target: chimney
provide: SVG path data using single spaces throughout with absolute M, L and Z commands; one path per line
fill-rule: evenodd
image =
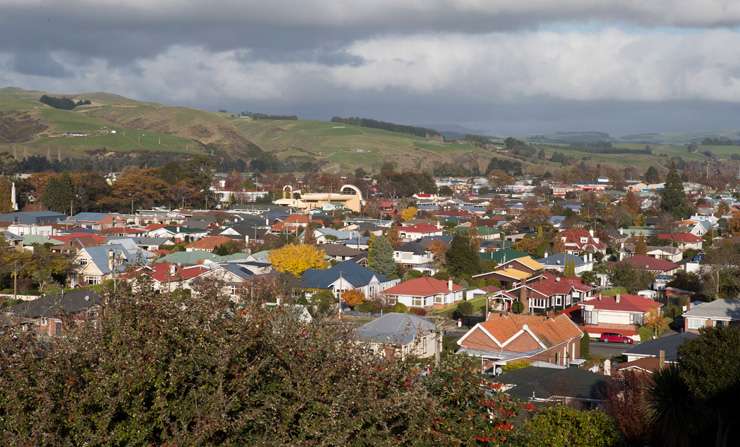
M 180 233 L 180 229 L 181 229 L 179 225 L 176 227 L 176 232 L 179 233 Z
M 519 299 L 523 307 L 522 308 L 522 313 L 524 314 L 529 313 L 528 293 L 528 289 L 523 284 L 520 288 L 520 292 Z
M 114 268 L 114 256 L 113 251 L 112 249 L 108 249 L 107 254 L 108 269 L 113 272 Z
M 593 229 L 589 229 L 589 234 L 593 239 L 594 235 L 594 231 Z
M 609 376 L 611 375 L 611 362 L 609 359 L 605 359 L 603 363 L 603 371 L 604 375 Z
M 176 272 L 177 268 L 175 264 L 170 264 L 169 269 L 170 275 L 172 276 L 176 274 Z
M 619 304 L 621 300 L 621 294 L 617 294 L 615 298 L 616 303 Z
M 664 350 L 660 350 L 658 356 L 658 369 L 661 370 L 664 368 L 665 364 L 665 352 Z
M 450 293 L 453 289 L 453 283 L 452 279 L 448 279 L 448 291 L 450 291 Z

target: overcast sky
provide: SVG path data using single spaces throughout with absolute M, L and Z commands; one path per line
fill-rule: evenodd
M 0 0 L 0 85 L 64 92 L 107 91 L 138 99 L 204 108 L 299 114 L 303 117 L 326 119 L 334 115 L 370 117 L 405 123 L 459 125 L 500 135 L 564 131 L 597 130 L 620 134 L 656 131 L 740 130 L 740 0 L 194 0 Z

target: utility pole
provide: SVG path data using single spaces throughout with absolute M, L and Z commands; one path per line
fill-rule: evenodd
M 13 282 L 14 294 L 13 292 L 14 297 L 14 301 L 17 301 L 17 278 L 18 274 L 17 267 L 18 262 L 14 261 Z

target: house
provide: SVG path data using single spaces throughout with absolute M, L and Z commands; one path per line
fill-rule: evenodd
M 594 235 L 594 231 L 592 230 L 574 228 L 561 231 L 559 234 L 560 239 L 565 247 L 565 252 L 571 254 L 594 253 L 601 253 L 605 255 L 607 246 L 604 242 Z
M 103 299 L 95 292 L 85 289 L 74 290 L 60 294 L 48 295 L 29 301 L 24 301 L 9 308 L 7 312 L 15 321 L 30 328 L 39 335 L 52 336 L 62 335 L 64 331 L 64 320 L 71 321 L 77 323 L 96 319 L 99 307 Z
M 283 197 L 272 202 L 275 204 L 307 211 L 318 209 L 329 209 L 344 208 L 354 212 L 359 213 L 366 202 L 363 198 L 361 191 L 356 186 L 347 184 L 342 186 L 339 190 L 339 193 L 303 193 L 299 190 L 293 190 L 292 186 L 287 185 L 283 187 Z
M 647 271 L 654 274 L 658 274 L 673 275 L 679 270 L 680 266 L 679 264 L 669 261 L 652 257 L 647 255 L 634 255 L 627 258 L 622 261 L 637 269 Z
M 727 300 L 719 299 L 714 301 L 699 304 L 693 306 L 687 311 L 683 313 L 684 323 L 684 330 L 697 333 L 702 328 L 723 326 L 740 323 L 740 299 L 733 299 Z
M 489 272 L 473 275 L 473 279 L 497 280 L 503 289 L 509 289 L 524 283 L 533 277 L 532 273 L 512 268 L 502 268 Z
M 547 255 L 543 258 L 536 260 L 543 266 L 545 270 L 555 271 L 564 274 L 567 263 L 573 263 L 575 274 L 580 275 L 585 272 L 593 270 L 593 261 L 590 254 L 581 256 L 565 253 L 556 253 L 551 255 Z
M 442 236 L 443 234 L 442 228 L 437 226 L 425 223 L 417 223 L 419 224 L 403 226 L 398 228 L 400 238 L 406 241 L 416 241 L 424 237 L 433 236 Z
M 49 226 L 57 223 L 65 218 L 65 214 L 53 211 L 34 211 L 30 212 L 17 212 L 0 214 L 0 222 L 7 222 L 9 225 L 14 223 L 32 226 Z
M 221 290 L 221 292 L 235 302 L 239 302 L 243 295 L 250 292 L 256 280 L 260 279 L 264 279 L 269 276 L 273 277 L 277 274 L 270 272 L 261 272 L 249 263 L 223 262 L 216 265 L 211 265 L 207 271 L 200 275 L 193 281 L 193 285 L 196 286 L 210 282 L 216 283 Z
M 377 298 L 380 294 L 398 283 L 399 279 L 389 279 L 349 259 L 328 269 L 308 269 L 301 275 L 300 288 L 311 290 L 329 290 L 338 298 L 342 292 L 349 290 L 360 290 L 366 298 Z
M 462 353 L 480 358 L 483 371 L 499 367 L 516 360 L 538 361 L 565 366 L 580 358 L 580 340 L 583 333 L 565 314 L 552 317 L 520 314 L 491 314 L 487 320 L 477 324 L 457 341 Z
M 657 359 L 662 351 L 664 356 L 665 363 L 676 363 L 678 359 L 678 350 L 681 345 L 690 340 L 697 338 L 698 334 L 690 332 L 682 332 L 657 338 L 632 346 L 623 353 L 629 363 L 641 359 L 650 358 Z
M 559 404 L 571 406 L 581 409 L 587 409 L 600 406 L 607 398 L 607 390 L 611 378 L 579 368 L 566 368 L 538 367 L 534 366 L 506 372 L 495 378 L 494 382 L 502 385 L 502 389 L 509 395 L 521 401 L 542 404 Z
M 138 252 L 130 252 L 121 245 L 117 244 L 83 247 L 72 260 L 73 266 L 70 276 L 70 287 L 77 287 L 80 285 L 93 285 L 102 283 L 104 280 L 113 278 L 113 275 L 123 273 L 130 266 L 138 264 L 144 264 L 147 260 L 140 257 Z
M 179 289 L 188 290 L 192 288 L 193 281 L 201 275 L 209 271 L 207 268 L 200 265 L 192 266 L 181 266 L 174 264 L 165 262 L 154 264 L 150 266 L 144 266 L 123 275 L 121 277 L 131 284 L 135 290 L 144 282 L 142 278 L 145 277 L 150 281 L 153 289 L 157 291 L 166 292 L 171 292 Z
M 227 236 L 218 235 L 216 236 L 206 236 L 195 241 L 185 246 L 187 252 L 196 251 L 200 251 L 213 252 L 213 250 L 222 245 L 227 244 L 233 243 L 235 241 L 233 239 Z
M 452 280 L 444 281 L 429 277 L 421 277 L 404 281 L 384 291 L 387 303 L 390 304 L 401 303 L 409 307 L 422 308 L 451 304 L 463 300 L 464 296 L 464 287 L 453 283 Z
M 366 344 L 375 352 L 383 355 L 387 358 L 399 358 L 403 360 L 407 357 L 426 358 L 434 356 L 442 352 L 442 333 L 433 322 L 413 314 L 399 313 L 388 313 L 359 327 L 355 332 L 358 340 Z
M 520 257 L 510 260 L 500 264 L 497 268 L 502 269 L 513 269 L 530 274 L 530 276 L 535 276 L 540 273 L 542 273 L 544 269 L 544 265 L 528 255 Z
M 683 233 L 661 233 L 657 234 L 657 239 L 669 242 L 680 249 L 685 250 L 691 249 L 696 250 L 701 250 L 703 239 L 699 236 L 687 232 Z
M 120 216 L 115 214 L 88 212 L 82 212 L 68 218 L 67 220 L 62 223 L 65 225 L 72 226 L 99 231 L 104 229 L 113 228 L 117 221 L 121 220 Z
M 405 268 L 433 274 L 437 273 L 437 268 L 435 264 L 434 254 L 419 242 L 407 242 L 395 249 L 393 253 L 393 259 L 395 263 Z
M 680 262 L 683 258 L 683 253 L 681 249 L 676 247 L 667 246 L 659 247 L 655 247 L 649 246 L 647 249 L 646 254 L 657 259 L 660 259 L 676 263 Z
M 359 232 L 355 231 L 346 231 L 336 230 L 332 228 L 324 227 L 313 230 L 313 236 L 317 244 L 330 244 L 338 241 L 343 242 L 360 236 Z
M 327 259 L 333 261 L 340 262 L 349 260 L 354 258 L 359 255 L 365 253 L 362 251 L 345 245 L 339 244 L 325 244 L 320 247 L 325 253 Z
M 250 242 L 259 243 L 263 243 L 265 235 L 269 229 L 269 227 L 262 218 L 254 216 L 248 216 L 249 218 L 233 224 L 229 225 L 219 233 L 220 235 L 243 240 L 247 246 Z
M 603 333 L 617 333 L 631 338 L 637 342 L 641 341 L 637 329 L 643 324 L 648 313 L 660 313 L 661 304 L 651 299 L 639 295 L 619 294 L 615 296 L 601 296 L 579 303 L 582 309 L 583 329 L 591 338 L 598 338 Z
M 518 296 L 524 307 L 524 312 L 544 312 L 550 310 L 564 309 L 581 302 L 588 300 L 593 294 L 593 287 L 584 283 L 577 277 L 566 277 L 550 274 L 545 274 L 536 280 L 520 284 L 508 291 L 509 294 Z

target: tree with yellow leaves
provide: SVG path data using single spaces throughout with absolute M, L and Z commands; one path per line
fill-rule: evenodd
M 403 221 L 408 221 L 412 219 L 416 216 L 417 212 L 418 211 L 416 207 L 408 207 L 404 209 L 403 209 L 400 214 Z
M 310 268 L 316 268 L 320 269 L 327 268 L 328 264 L 325 258 L 325 252 L 313 246 L 304 244 L 290 244 L 281 248 L 271 251 L 269 258 L 274 269 L 280 272 L 289 273 L 297 277 Z
M 670 319 L 662 316 L 659 311 L 649 311 L 644 317 L 643 325 L 648 328 L 652 331 L 654 337 L 658 337 L 669 328 Z
M 350 289 L 352 290 L 347 290 L 343 292 L 341 296 L 343 301 L 349 306 L 353 308 L 358 305 L 362 304 L 365 300 L 364 294 L 360 290 L 354 289 Z

